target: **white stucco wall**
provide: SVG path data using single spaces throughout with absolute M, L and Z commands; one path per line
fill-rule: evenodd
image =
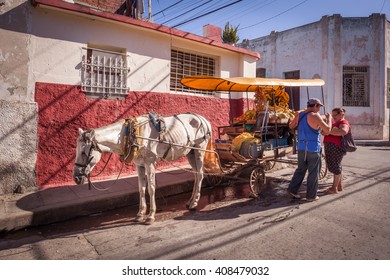
M 238 76 L 252 72 L 253 77 L 255 73 L 255 58 L 215 47 L 154 31 L 146 30 L 128 25 L 94 18 L 88 18 L 73 14 L 46 8 L 38 8 L 33 11 L 33 37 L 31 41 L 31 56 L 33 60 L 31 64 L 31 72 L 33 76 L 29 81 L 29 91 L 33 91 L 35 82 L 46 82 L 68 84 L 81 84 L 80 66 L 83 49 L 90 43 L 127 49 L 129 70 L 128 85 L 131 91 L 146 91 L 169 92 L 170 78 L 170 57 L 172 47 L 189 52 L 194 52 L 216 58 L 217 64 L 217 76 L 227 77 Z M 56 25 L 51 24 L 56 21 Z
M 315 73 L 325 80 L 324 93 L 326 108 L 329 112 L 334 107 L 344 107 L 347 111 L 348 118 L 354 127 L 354 134 L 359 139 L 389 139 L 389 111 L 385 106 L 385 90 L 387 82 L 385 78 L 386 67 L 385 59 L 389 50 L 388 43 L 385 37 L 388 26 L 385 15 L 375 14 L 366 18 L 344 18 L 339 15 L 325 16 L 317 22 L 281 32 L 274 32 L 267 36 L 251 40 L 246 43 L 247 48 L 260 53 L 262 59 L 257 62 L 257 67 L 266 68 L 267 77 L 284 78 L 284 72 L 295 71 L 300 71 L 300 78 L 312 78 Z M 343 106 L 342 102 L 343 86 L 343 65 L 354 66 L 369 66 L 369 83 L 370 107 Z M 300 89 L 300 107 L 305 108 L 307 97 L 306 89 Z M 321 91 L 317 92 L 309 96 L 321 97 Z

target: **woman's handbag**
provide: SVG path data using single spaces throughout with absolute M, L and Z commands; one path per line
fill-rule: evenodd
M 351 133 L 351 130 L 349 130 L 349 131 L 346 135 L 341 137 L 341 148 L 346 152 L 353 152 L 357 150 L 357 146 L 355 144 L 353 137 Z

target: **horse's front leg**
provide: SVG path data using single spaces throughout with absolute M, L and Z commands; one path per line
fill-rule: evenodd
M 146 190 L 146 184 L 145 167 L 137 165 L 138 178 L 139 196 L 139 210 L 136 219 L 139 222 L 144 222 L 147 209 L 146 198 L 145 194 Z
M 150 199 L 150 203 L 149 214 L 145 221 L 145 224 L 152 224 L 155 220 L 156 207 L 155 198 L 155 168 L 154 164 L 151 164 L 146 166 L 146 170 L 148 186 L 148 191 Z

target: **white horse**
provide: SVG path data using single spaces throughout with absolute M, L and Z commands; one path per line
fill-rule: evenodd
M 188 209 L 195 209 L 199 201 L 202 182 L 205 150 L 211 138 L 211 125 L 204 117 L 193 113 L 185 113 L 177 115 L 161 118 L 161 126 L 166 128 L 159 131 L 158 122 L 153 121 L 154 117 L 149 115 L 140 116 L 130 121 L 120 121 L 104 127 L 84 131 L 80 128 L 77 143 L 75 164 L 73 170 L 73 179 L 78 184 L 82 184 L 85 178 L 89 178 L 90 173 L 101 158 L 103 152 L 119 154 L 124 160 L 129 154 L 137 169 L 140 200 L 137 221 L 152 224 L 155 219 L 156 206 L 155 199 L 155 165 L 159 160 L 172 161 L 186 155 L 195 175 L 194 185 L 192 195 L 187 204 Z M 148 216 L 146 218 L 147 207 L 145 195 L 147 185 L 150 198 L 150 207 Z

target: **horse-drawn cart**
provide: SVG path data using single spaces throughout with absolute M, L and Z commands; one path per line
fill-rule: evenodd
M 248 109 L 241 117 L 230 119 L 230 125 L 218 127 L 218 137 L 213 143 L 218 160 L 220 173 L 215 169 L 206 176 L 210 185 L 218 185 L 226 179 L 236 181 L 249 183 L 252 194 L 256 196 L 264 190 L 266 179 L 265 173 L 273 168 L 276 162 L 281 162 L 293 164 L 297 163 L 296 150 L 296 130 L 289 129 L 289 118 L 294 116 L 294 111 L 289 108 L 289 95 L 285 91 L 285 87 L 306 87 L 308 92 L 308 87 L 321 87 L 325 82 L 320 79 L 305 79 L 293 80 L 258 78 L 220 78 L 204 76 L 192 76 L 181 79 L 182 84 L 190 88 L 213 91 L 219 91 L 230 92 L 255 92 L 253 105 L 247 104 Z M 323 160 L 319 179 L 325 177 L 327 170 L 325 160 Z

